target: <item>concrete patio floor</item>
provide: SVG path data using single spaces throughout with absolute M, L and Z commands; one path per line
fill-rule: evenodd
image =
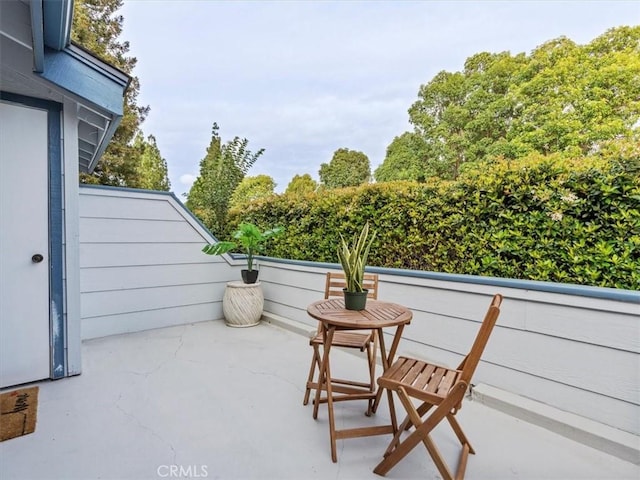
M 386 436 L 338 440 L 338 463 L 331 463 L 326 406 L 322 405 L 318 420 L 312 419 L 312 406 L 302 406 L 303 388 L 311 352 L 305 337 L 265 322 L 253 328 L 235 329 L 226 327 L 222 320 L 102 338 L 83 343 L 83 375 L 54 382 L 41 382 L 36 432 L 0 443 L 0 479 L 146 479 L 175 478 L 252 479 L 380 479 L 372 472 L 391 438 Z M 457 417 L 478 454 L 469 457 L 466 479 L 640 479 L 640 467 L 467 399 Z M 420 444 L 407 458 L 388 473 L 387 479 L 441 478 L 425 449 Z M 337 403 L 338 428 L 388 422 L 387 404 L 383 401 L 375 417 L 364 417 L 364 402 Z M 433 435 L 451 465 L 457 461 L 457 441 L 445 424 Z M 367 372 L 361 359 L 351 354 L 333 351 L 332 370 Z

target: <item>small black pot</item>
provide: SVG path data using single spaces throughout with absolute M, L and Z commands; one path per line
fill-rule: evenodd
M 349 292 L 345 289 L 343 289 L 344 294 L 345 308 L 349 310 L 365 310 L 368 292 L 366 289 L 361 292 Z
M 245 284 L 253 284 L 257 282 L 259 271 L 257 270 L 250 270 L 243 269 L 241 272 L 242 279 Z

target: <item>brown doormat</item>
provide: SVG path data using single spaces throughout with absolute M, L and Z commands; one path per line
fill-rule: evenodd
M 0 441 L 2 441 L 34 432 L 36 424 L 39 387 L 36 386 L 12 391 L 0 394 Z

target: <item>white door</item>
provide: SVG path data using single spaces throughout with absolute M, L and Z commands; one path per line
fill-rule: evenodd
M 4 103 L 0 102 L 0 387 L 10 386 L 50 377 L 49 265 L 48 238 L 48 146 L 47 111 Z

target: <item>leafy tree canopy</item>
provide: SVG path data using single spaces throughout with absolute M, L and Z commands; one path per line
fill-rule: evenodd
M 305 174 L 301 175 L 295 175 L 288 185 L 284 193 L 287 195 L 301 196 L 315 192 L 317 190 L 318 186 L 317 182 L 312 178 L 310 174 Z
M 368 158 L 364 153 L 346 148 L 341 148 L 334 152 L 332 159 L 329 164 L 322 163 L 319 171 L 320 181 L 326 188 L 338 188 L 354 186 L 369 182 L 371 176 L 370 163 Z
M 248 148 L 248 140 L 237 136 L 223 144 L 220 137 L 218 124 L 214 123 L 212 129 L 212 137 L 206 155 L 200 162 L 200 172 L 189 192 L 186 206 L 205 223 L 216 236 L 224 236 L 227 223 L 227 215 L 232 194 L 241 182 L 250 168 L 263 153 L 264 148 L 253 154 Z
M 428 151 L 427 146 L 422 136 L 414 132 L 407 132 L 395 138 L 387 149 L 385 161 L 375 170 L 374 175 L 376 181 L 381 182 L 397 180 L 406 180 L 423 181 L 428 176 L 433 176 L 440 173 L 433 168 L 437 166 L 428 162 Z
M 253 201 L 273 195 L 276 185 L 272 177 L 263 174 L 257 176 L 245 177 L 239 184 L 234 191 L 230 199 L 229 206 L 231 208 L 239 208 L 244 205 Z
M 136 169 L 137 185 L 138 188 L 153 190 L 169 191 L 170 187 L 170 182 L 168 176 L 167 165 L 166 161 L 161 155 L 154 136 L 150 134 L 145 141 L 141 132 L 136 137 L 133 145 L 139 159 Z
M 388 149 L 386 158 L 376 173 L 376 180 L 383 181 L 419 177 L 400 165 L 418 166 L 426 177 L 435 176 L 446 179 L 457 179 L 463 164 L 499 157 L 514 159 L 533 153 L 549 154 L 556 153 L 569 157 L 594 154 L 605 141 L 620 137 L 631 137 L 640 127 L 640 26 L 612 28 L 588 44 L 581 46 L 564 37 L 549 41 L 534 49 L 530 55 L 482 52 L 468 57 L 461 72 L 440 72 L 428 83 L 420 87 L 417 100 L 409 110 L 410 121 L 414 126 L 414 132 L 425 144 L 414 153 L 407 146 L 410 136 L 397 137 Z M 404 163 L 398 158 L 403 151 Z
M 102 59 L 133 77 L 124 99 L 124 114 L 121 122 L 95 170 L 91 175 L 80 174 L 80 182 L 85 183 L 143 188 L 147 181 L 138 175 L 146 169 L 140 169 L 141 153 L 134 145 L 134 140 L 142 123 L 149 112 L 149 106 L 139 106 L 136 101 L 141 87 L 138 78 L 131 75 L 137 63 L 137 58 L 128 55 L 130 42 L 118 40 L 122 32 L 123 16 L 116 13 L 122 6 L 124 0 L 76 0 L 74 4 L 74 13 L 72 34 L 72 40 Z

